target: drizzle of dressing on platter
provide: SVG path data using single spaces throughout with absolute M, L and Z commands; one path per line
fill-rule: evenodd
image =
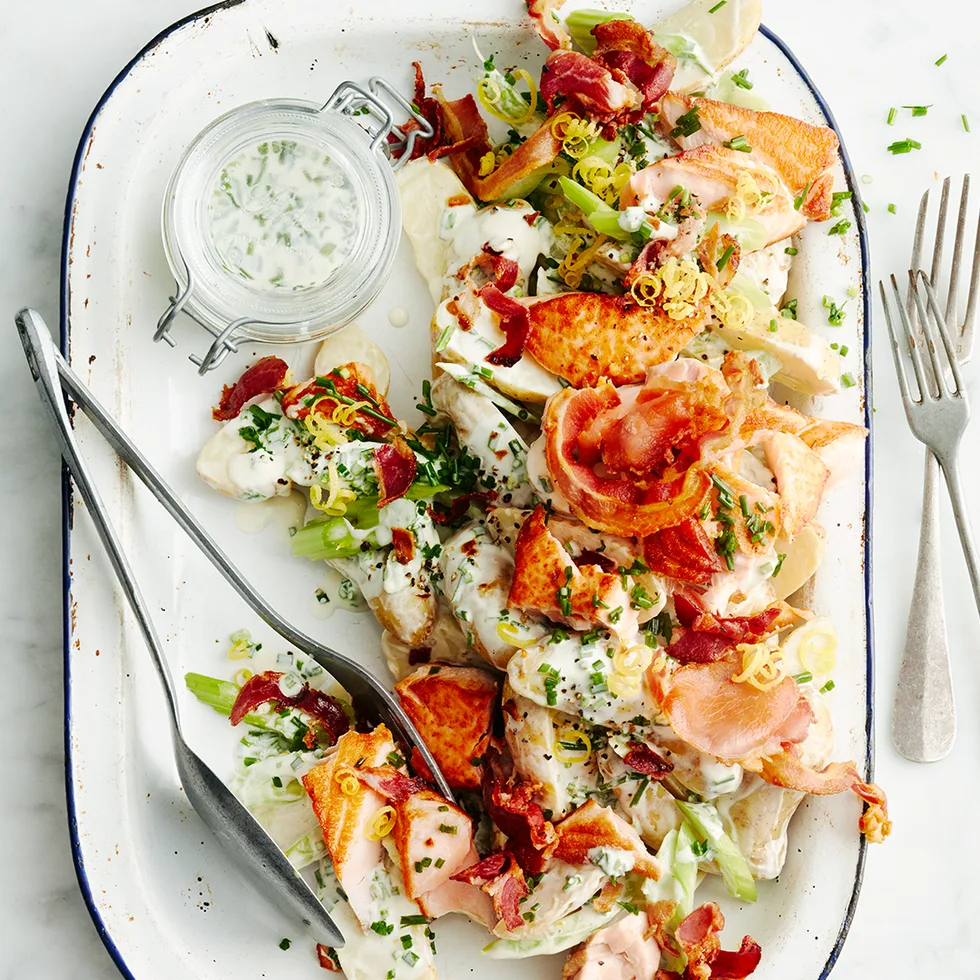
M 355 583 L 348 577 L 327 565 L 322 582 L 314 591 L 309 600 L 308 609 L 312 617 L 319 620 L 326 620 L 338 609 L 359 613 L 367 610 L 368 605 Z
M 304 493 L 295 489 L 287 495 L 275 496 L 263 501 L 242 501 L 235 508 L 236 527 L 244 534 L 258 534 L 271 525 L 282 531 L 286 535 L 290 535 L 292 530 L 301 526 L 307 509 L 307 499 Z
M 408 309 L 402 306 L 395 306 L 390 309 L 388 313 L 388 318 L 389 322 L 393 327 L 400 328 L 407 326 L 410 319 L 410 315 Z

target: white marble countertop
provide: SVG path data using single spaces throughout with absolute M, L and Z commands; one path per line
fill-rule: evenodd
M 1 922 L 0 979 L 27 977 L 86 980 L 117 975 L 89 919 L 75 881 L 68 841 L 64 793 L 61 674 L 61 533 L 59 463 L 52 434 L 29 382 L 11 320 L 16 308 L 29 303 L 56 325 L 63 202 L 76 142 L 90 110 L 120 67 L 156 32 L 195 8 L 192 0 L 144 0 L 138 3 L 66 0 L 32 3 L 2 3 L 0 82 L 8 131 L 0 164 L 0 223 L 4 240 L 0 279 L 0 391 L 3 475 L 0 485 L 0 607 L 5 689 L 13 709 L 6 724 L 10 750 L 3 755 L 0 807 Z M 947 504 L 942 502 L 947 613 L 960 719 L 956 748 L 944 762 L 926 768 L 908 763 L 893 751 L 888 734 L 896 675 L 911 595 L 919 519 L 922 451 L 908 432 L 899 403 L 883 323 L 875 309 L 876 509 L 874 526 L 878 733 L 877 779 L 889 792 L 896 831 L 887 845 L 870 850 L 859 909 L 834 976 L 840 980 L 934 976 L 950 980 L 976 979 L 977 935 L 972 933 L 980 876 L 980 852 L 974 842 L 974 815 L 980 807 L 980 724 L 971 708 L 980 692 L 980 627 Z M 976 77 L 976 39 L 980 31 L 980 8 L 964 1 L 828 0 L 813 4 L 768 0 L 765 21 L 790 44 L 811 73 L 835 112 L 857 172 L 873 176 L 866 188 L 875 275 L 905 268 L 918 196 L 942 176 L 970 170 L 980 147 L 980 89 Z M 964 477 L 974 514 L 980 509 L 980 428 L 967 435 Z M 901 114 L 894 128 L 885 124 L 889 106 L 934 104 L 926 119 Z M 885 151 L 889 142 L 909 136 L 921 140 L 922 152 L 893 157 Z M 973 135 L 961 126 L 963 112 L 973 123 Z

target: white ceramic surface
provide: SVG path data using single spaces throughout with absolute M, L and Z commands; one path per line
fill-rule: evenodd
M 18 658 L 13 681 L 28 679 L 14 705 L 18 730 L 31 733 L 15 774 L 5 781 L 10 798 L 3 814 L 4 857 L 18 888 L 5 921 L 15 927 L 1 960 L 11 976 L 107 976 L 106 960 L 89 941 L 77 915 L 68 914 L 73 896 L 64 845 L 57 847 L 58 704 L 49 697 L 57 655 L 57 525 L 51 479 L 56 472 L 42 426 L 34 420 L 35 402 L 11 347 L 2 365 L 15 437 L 10 439 L 13 482 L 4 515 L 4 540 L 13 542 L 4 584 L 9 610 L 4 622 Z M 955 82 L 967 84 L 966 53 L 949 31 L 915 19 L 913 7 L 868 5 L 868 22 L 856 34 L 866 44 L 860 61 L 829 56 L 827 26 L 840 33 L 846 10 L 828 4 L 827 24 L 815 24 L 777 7 L 768 18 L 804 56 L 845 123 L 852 147 L 859 140 L 865 165 L 878 178 L 869 190 L 878 269 L 901 265 L 911 218 L 910 188 L 918 189 L 931 177 L 931 165 L 964 168 L 972 139 L 957 129 L 959 112 L 971 108 L 959 97 Z M 837 975 L 912 976 L 928 966 L 948 976 L 973 976 L 971 942 L 964 928 L 970 908 L 968 889 L 977 866 L 968 847 L 950 854 L 950 837 L 936 828 L 937 808 L 929 803 L 954 781 L 964 794 L 971 794 L 977 732 L 965 724 L 955 753 L 944 765 L 924 771 L 897 761 L 884 744 L 886 764 L 877 773 L 892 793 L 898 822 L 896 840 L 873 854 L 869 876 L 876 889 L 866 897 Z M 28 274 L 4 284 L 3 295 L 11 307 L 30 298 L 50 314 L 55 307 L 21 291 L 29 286 L 50 288 L 59 209 L 50 189 L 64 172 L 64 128 L 78 123 L 101 86 L 96 79 L 83 102 L 74 91 L 65 95 L 67 108 L 41 99 L 42 110 L 15 105 L 14 119 L 26 150 L 41 149 L 33 182 L 27 179 L 26 153 L 4 163 L 18 181 L 10 226 L 36 249 L 7 268 Z M 884 608 L 882 649 L 892 653 L 899 647 L 909 586 L 917 500 L 918 454 L 892 401 L 895 386 L 886 376 L 879 397 L 879 601 Z M 962 567 L 951 547 L 947 551 L 952 638 L 961 703 L 975 690 L 977 672 L 965 654 L 966 640 L 977 631 L 965 589 L 955 580 Z M 940 102 L 929 121 L 922 158 L 892 159 L 880 153 L 884 144 L 900 135 L 882 124 L 888 103 Z M 70 16 L 57 23 L 47 20 L 33 40 L 60 36 L 68 49 Z M 896 72 L 887 93 L 874 95 L 891 60 L 917 70 Z M 946 74 L 929 74 L 935 54 L 951 50 Z M 883 678 L 881 700 L 887 717 L 892 671 Z M 898 200 L 901 213 L 893 218 L 883 212 L 888 200 Z M 43 124 L 50 116 L 65 121 L 57 134 Z M 929 875 L 926 907 L 914 896 Z M 44 179 L 53 182 L 32 197 L 29 191 Z M 919 135 L 905 119 L 902 135 Z M 46 941 L 45 928 L 56 930 L 57 942 Z M 39 714 L 54 731 L 38 730 Z M 873 47 L 884 36 L 886 57 Z M 24 202 L 42 202 L 35 212 L 27 211 Z M 149 33 L 144 22 L 133 40 Z M 38 549 L 38 561 L 24 559 Z M 22 489 L 33 486 L 29 500 Z

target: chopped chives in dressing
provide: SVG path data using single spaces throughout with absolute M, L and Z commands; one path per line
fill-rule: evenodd
M 361 205 L 354 187 L 339 164 L 319 146 L 298 140 L 267 140 L 248 147 L 226 161 L 215 178 L 207 206 L 206 234 L 221 266 L 259 291 L 269 292 L 310 290 L 321 286 L 342 266 L 354 250 L 362 217 Z

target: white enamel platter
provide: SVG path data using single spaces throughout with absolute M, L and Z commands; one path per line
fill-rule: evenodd
M 528 64 L 534 74 L 546 51 L 528 26 L 520 0 L 429 0 L 423 4 L 233 0 L 187 19 L 156 38 L 121 72 L 95 111 L 80 145 L 66 214 L 62 332 L 70 360 L 234 559 L 300 627 L 384 672 L 373 616 L 339 613 L 326 621 L 312 616 L 311 601 L 322 567 L 292 559 L 281 528 L 248 535 L 239 529 L 238 505 L 209 491 L 194 475 L 194 458 L 213 427 L 209 410 L 223 385 L 269 348 L 251 345 L 202 380 L 186 357 L 208 340 L 194 323 L 178 321 L 176 350 L 150 339 L 173 288 L 160 238 L 160 208 L 166 182 L 185 145 L 213 118 L 238 104 L 274 96 L 324 101 L 339 81 L 382 75 L 410 95 L 413 59 L 422 61 L 428 81 L 443 81 L 451 98 L 471 90 L 475 63 L 470 34 L 503 65 Z M 310 940 L 251 893 L 201 825 L 178 787 L 158 684 L 83 509 L 65 496 L 67 785 L 78 878 L 104 940 L 124 976 L 138 978 L 321 977 Z M 719 899 L 728 919 L 726 946 L 750 932 L 764 947 L 759 980 L 815 980 L 830 973 L 847 930 L 860 883 L 864 852 L 856 830 L 858 802 L 850 795 L 805 803 L 792 823 L 788 861 L 779 880 L 761 884 L 758 905 L 743 908 L 711 882 L 698 895 Z M 229 676 L 235 668 L 225 655 L 229 633 L 246 626 L 272 650 L 284 650 L 125 472 L 82 417 L 76 424 L 161 629 L 174 670 Z M 871 767 L 871 646 L 868 550 L 869 454 L 855 460 L 854 476 L 825 503 L 820 518 L 829 531 L 829 551 L 808 598 L 813 608 L 835 620 L 842 640 L 832 701 L 839 757 Z M 859 384 L 812 407 L 820 414 L 866 424 L 866 269 L 862 213 L 847 204 L 851 230 L 843 237 L 828 237 L 828 225 L 809 226 L 801 236 L 789 294 L 799 298 L 799 318 L 850 349 L 846 366 Z M 428 372 L 430 299 L 404 245 L 384 293 L 358 321 L 388 352 L 392 369 L 391 402 L 400 416 L 414 418 L 413 395 Z M 821 124 L 829 118 L 815 89 L 780 41 L 761 34 L 740 60 L 772 107 Z M 486 980 L 501 970 L 527 978 L 559 977 L 559 958 L 502 963 L 480 957 L 486 934 L 462 921 L 438 923 L 441 977 Z M 182 708 L 190 741 L 219 773 L 230 774 L 235 734 L 226 721 L 186 696 Z M 821 297 L 848 298 L 845 327 L 827 327 Z M 300 378 L 309 375 L 312 349 L 278 348 Z M 679 5 L 643 1 L 632 12 L 651 24 Z M 387 312 L 398 305 L 411 313 L 407 327 L 390 327 Z M 836 188 L 859 191 L 841 165 Z

